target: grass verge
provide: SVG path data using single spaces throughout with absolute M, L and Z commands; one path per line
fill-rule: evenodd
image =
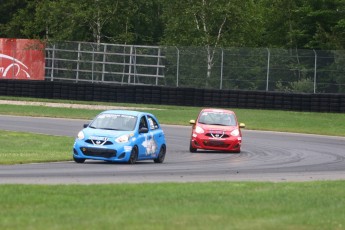
M 70 137 L 56 136 L 37 134 L 21 132 L 1 131 L 0 134 L 0 164 L 19 164 L 23 163 L 44 162 L 52 162 L 57 161 L 72 160 L 72 149 L 74 138 Z
M 179 184 L 175 183 L 146 184 L 92 185 L 2 185 L 0 191 L 0 229 L 7 229 L 120 229 L 199 229 L 269 229 L 302 229 L 306 230 L 345 229 L 345 214 L 343 210 L 345 203 L 345 181 L 328 182 L 288 183 L 220 182 Z
M 258 130 L 265 130 L 314 134 L 340 136 L 345 136 L 345 114 L 339 113 L 327 113 L 305 112 L 270 110 L 240 109 L 233 109 L 237 114 L 239 121 L 245 123 L 247 129 Z M 30 116 L 39 116 L 84 119 L 91 119 L 98 114 L 102 110 L 66 108 L 59 108 L 43 106 L 4 105 L 0 105 L 0 114 Z M 93 102 L 88 102 L 88 105 L 97 105 L 120 106 L 147 108 L 145 111 L 150 112 L 156 115 L 162 124 L 189 125 L 189 119 L 195 119 L 201 107 L 188 107 L 178 106 L 131 104 L 125 104 Z M 74 101 L 51 100 L 49 102 L 77 104 L 86 104 L 86 102 Z M 0 99 L 15 99 L 19 100 L 21 98 L 16 98 L 0 97 Z M 39 101 L 48 102 L 48 100 L 36 99 L 30 99 L 34 101 Z M 28 97 L 24 100 L 30 100 Z

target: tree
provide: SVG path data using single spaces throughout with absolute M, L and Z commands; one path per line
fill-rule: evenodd
M 104 42 L 132 44 L 156 44 L 161 40 L 163 28 L 162 20 L 160 19 L 161 11 L 161 6 L 160 1 L 154 0 L 131 0 L 125 1 L 115 0 L 87 0 L 83 1 L 75 0 L 27 0 L 27 3 L 18 4 L 17 1 L 6 3 L 2 9 L 19 8 L 15 11 L 9 11 L 13 13 L 9 19 L 0 21 L 1 25 L 7 36 L 45 39 L 59 41 L 59 40 L 80 41 L 90 41 L 99 43 Z
M 255 25 L 260 23 L 260 20 L 256 20 L 254 12 L 255 6 L 254 1 L 226 0 L 199 0 L 177 1 L 172 1 L 166 0 L 164 3 L 164 11 L 163 11 L 165 27 L 164 36 L 162 43 L 167 45 L 198 46 L 204 46 L 207 52 L 206 62 L 207 64 L 207 80 L 210 78 L 215 56 L 216 49 L 222 46 L 229 46 L 233 45 L 242 46 L 249 44 L 253 44 L 252 41 L 247 40 L 246 34 L 254 34 L 258 31 Z
M 29 10 L 32 9 L 32 0 L 3 0 L 1 4 L 0 11 L 0 37 L 17 38 L 29 38 L 22 31 L 26 22 L 32 20 L 32 14 L 29 13 Z M 18 14 L 25 16 L 18 20 Z
M 305 11 L 307 23 L 309 24 L 310 38 L 306 44 L 305 48 L 324 49 L 345 49 L 344 37 L 345 31 L 344 23 L 345 21 L 345 0 L 316 0 L 318 1 L 307 0 L 302 10 L 306 9 Z
M 288 1 L 284 0 L 277 0 L 273 1 L 269 0 L 259 0 L 258 6 L 263 10 L 261 14 L 266 15 L 264 22 L 265 22 L 265 30 L 263 38 L 263 45 L 271 47 L 293 48 L 294 49 L 298 48 L 317 49 L 344 49 L 345 47 L 344 41 L 345 27 L 345 0 L 292 0 Z

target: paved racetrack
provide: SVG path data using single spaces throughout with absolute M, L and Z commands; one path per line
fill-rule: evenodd
M 139 162 L 134 165 L 108 163 L 100 161 L 87 161 L 83 164 L 78 164 L 71 161 L 65 162 L 10 165 L 0 165 L 0 183 L 49 184 L 63 184 L 80 183 L 84 184 L 103 183 L 132 183 L 155 182 L 182 182 L 205 181 L 300 181 L 345 179 L 345 138 L 325 136 L 243 130 L 243 146 L 241 154 L 233 154 L 218 152 L 199 151 L 195 153 L 188 152 L 191 127 L 163 125 L 167 141 L 167 155 L 164 164 L 156 164 L 151 161 Z M 7 116 L 0 115 L 0 130 L 10 130 L 69 136 L 75 136 L 87 120 L 80 120 Z M 15 148 L 15 139 L 13 143 Z

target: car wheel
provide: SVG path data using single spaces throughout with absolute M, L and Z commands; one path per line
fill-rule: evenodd
M 136 146 L 132 148 L 131 154 L 128 161 L 128 164 L 135 164 L 138 158 L 138 149 Z
M 190 144 L 189 150 L 191 153 L 195 153 L 197 150 L 195 147 L 194 149 L 191 142 Z
M 85 161 L 85 159 L 81 158 L 75 158 L 73 155 L 73 160 L 77 163 L 84 163 Z
M 155 159 L 154 160 L 155 163 L 163 163 L 163 162 L 165 158 L 166 153 L 166 149 L 165 145 L 163 145 L 160 150 L 157 158 Z

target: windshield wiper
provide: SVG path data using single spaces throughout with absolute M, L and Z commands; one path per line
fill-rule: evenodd
M 120 129 L 108 128 L 102 128 L 100 129 L 109 130 L 118 130 Z

